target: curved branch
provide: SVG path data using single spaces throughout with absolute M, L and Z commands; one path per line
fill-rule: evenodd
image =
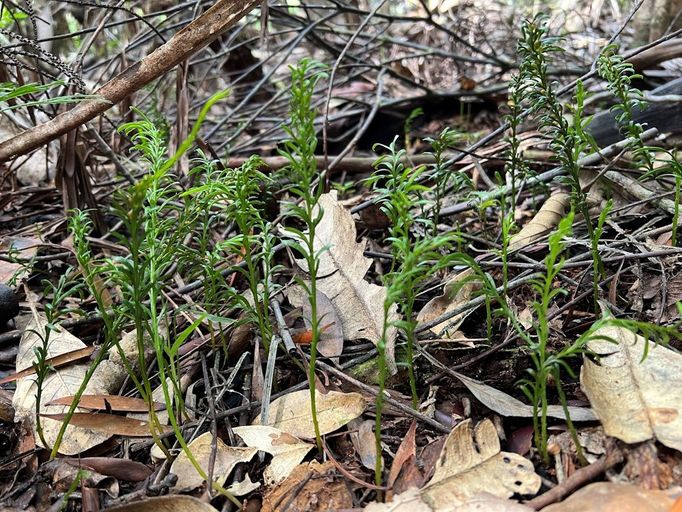
M 101 99 L 83 101 L 70 110 L 41 125 L 36 126 L 0 143 L 0 162 L 28 152 L 70 131 L 101 114 L 123 99 L 165 73 L 219 37 L 221 33 L 234 24 L 260 2 L 260 0 L 219 0 L 217 3 L 177 33 L 166 43 L 141 60 L 126 69 L 104 85 L 95 93 Z

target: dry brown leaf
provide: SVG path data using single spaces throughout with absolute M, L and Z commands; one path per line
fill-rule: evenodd
M 288 433 L 273 427 L 258 425 L 234 427 L 233 431 L 242 439 L 247 446 L 257 448 L 274 456 L 272 460 L 264 472 L 265 485 L 278 484 L 288 476 L 314 446 L 299 439 Z
M 315 461 L 306 464 L 302 464 L 296 467 L 289 477 L 277 486 L 270 489 L 264 494 L 261 512 L 299 512 L 332 511 L 352 508 L 354 499 L 345 479 L 339 477 L 334 465 L 331 461 L 321 464 Z
M 349 429 L 357 429 L 357 431 L 350 434 L 352 443 L 357 452 L 364 467 L 373 471 L 376 466 L 376 446 L 374 432 L 373 428 L 375 424 L 375 420 L 367 420 L 363 421 L 359 418 L 349 422 Z M 383 458 L 381 466 L 384 467 Z
M 473 496 L 481 492 L 486 492 L 501 498 L 510 498 L 513 494 L 530 495 L 537 493 L 541 484 L 541 479 L 535 472 L 531 462 L 517 454 L 500 451 L 500 445 L 496 430 L 491 420 L 483 420 L 472 430 L 472 420 L 466 420 L 455 427 L 448 436 L 437 463 L 433 477 L 421 492 L 422 499 L 436 511 L 458 502 L 463 503 Z
M 650 341 L 622 327 L 606 326 L 596 331 L 593 338 L 588 343 L 589 350 L 599 358 L 597 363 L 589 356 L 585 356 L 581 373 L 581 385 L 606 433 L 628 443 L 641 442 L 655 437 L 658 441 L 671 448 L 682 451 L 682 355 Z M 648 347 L 648 356 L 643 360 L 645 347 Z
M 329 358 L 338 358 L 343 351 L 344 341 L 344 337 L 342 325 L 333 305 L 327 296 L 318 290 L 317 297 L 317 313 L 320 327 L 324 327 L 321 332 L 317 347 L 318 352 L 322 355 Z M 304 321 L 307 328 L 311 329 L 311 311 L 310 302 L 307 295 L 301 286 L 293 286 L 287 290 L 287 298 L 294 307 L 301 308 Z
M 123 505 L 106 508 L 107 512 L 217 512 L 217 510 L 209 504 L 191 496 L 177 495 L 148 498 Z
M 404 463 L 411 457 L 416 457 L 416 420 L 413 421 L 398 449 L 392 463 L 387 483 L 389 487 L 392 487 L 397 478 Z
M 151 427 L 149 422 L 126 417 L 101 413 L 81 413 L 74 413 L 69 420 L 69 426 L 75 426 L 94 431 L 102 434 L 113 435 L 118 435 L 130 437 L 144 437 L 151 436 Z M 66 418 L 67 414 L 41 414 L 40 417 L 60 423 L 61 424 Z M 166 432 L 171 428 L 162 426 L 162 431 Z M 47 422 L 46 426 L 51 424 Z
M 460 307 L 471 300 L 471 296 L 474 291 L 480 288 L 480 282 L 471 279 L 474 275 L 473 269 L 467 269 L 459 273 L 444 284 L 443 294 L 431 299 L 422 309 L 417 316 L 417 320 L 419 324 L 427 323 L 444 314 Z M 472 309 L 462 313 L 431 328 L 430 331 L 437 335 L 448 339 L 452 338 L 465 319 L 474 311 Z
M 152 470 L 147 466 L 139 462 L 124 458 L 106 457 L 83 457 L 81 458 L 67 458 L 59 459 L 77 467 L 81 467 L 91 469 L 100 474 L 113 477 L 123 481 L 138 482 L 143 481 L 152 474 Z
M 670 511 L 674 501 L 673 495 L 675 490 L 667 491 L 649 491 L 630 484 L 606 482 L 596 482 L 576 491 L 560 503 L 547 506 L 543 508 L 541 512 L 666 512 Z M 679 487 L 676 491 L 679 495 Z
M 283 396 L 271 402 L 268 420 L 268 425 L 279 429 L 299 438 L 315 438 L 315 433 L 311 413 L 310 394 L 308 390 L 301 390 Z M 364 398 L 359 393 L 344 393 L 333 391 L 323 394 L 318 391 L 316 397 L 317 414 L 320 433 L 325 434 L 335 431 L 363 413 L 366 405 Z M 258 426 L 261 422 L 259 414 L 251 424 Z
M 227 445 L 220 439 L 215 439 L 215 458 L 213 470 L 213 480 L 222 486 L 234 468 L 239 463 L 249 461 L 258 452 L 257 448 L 232 447 Z M 188 491 L 202 486 L 204 480 L 198 472 L 183 450 L 173 462 L 169 471 L 179 477 L 175 488 L 179 491 Z M 189 443 L 188 448 L 204 472 L 208 474 L 209 463 L 213 449 L 212 442 L 214 437 L 210 432 L 206 432 Z
M 413 488 L 395 497 L 390 503 L 370 503 L 364 510 L 371 512 L 532 512 L 534 509 L 510 500 L 500 498 L 484 492 L 478 494 L 469 498 L 464 502 L 443 503 L 437 508 L 433 508 L 424 498 L 418 489 Z
M 92 346 L 80 348 L 52 357 L 46 358 L 45 364 L 54 368 L 60 368 L 70 364 L 90 357 L 93 353 L 95 349 Z M 36 367 L 32 366 L 21 371 L 18 371 L 0 379 L 0 385 L 4 384 L 27 377 L 36 373 Z M 70 405 L 70 401 L 68 404 L 61 404 L 64 405 Z M 46 404 L 50 406 L 55 404 Z
M 46 405 L 51 401 L 69 395 L 75 395 L 82 383 L 89 365 L 80 363 L 66 366 L 48 374 L 43 384 L 41 413 L 49 415 L 66 413 L 69 406 L 55 405 Z M 78 454 L 101 443 L 112 435 L 73 424 L 67 427 L 59 451 L 62 455 L 70 455 Z M 26 327 L 19 344 L 16 365 L 17 372 L 32 367 L 35 359 L 34 348 L 42 343 L 36 332 L 45 333 L 45 317 L 34 312 Z M 35 431 L 36 397 L 36 385 L 34 376 L 17 379 L 17 385 L 13 400 L 13 404 L 16 411 L 15 421 L 26 421 Z M 85 390 L 86 394 L 104 395 L 114 392 L 121 384 L 125 376 L 125 367 L 104 360 L 95 371 Z M 52 358 L 79 350 L 90 349 L 77 338 L 64 329 L 51 333 L 47 357 Z M 50 446 L 54 443 L 61 426 L 61 421 L 46 419 L 43 426 L 44 437 Z M 36 443 L 43 448 L 40 438 L 36 435 Z
M 367 339 L 376 344 L 381 339 L 383 328 L 383 306 L 387 292 L 386 288 L 368 282 L 364 278 L 372 263 L 371 259 L 364 256 L 365 243 L 357 243 L 355 224 L 350 213 L 337 201 L 337 192 L 333 191 L 321 196 L 318 202 L 318 207 L 323 209 L 324 214 L 316 230 L 315 251 L 321 251 L 317 285 L 318 289 L 330 299 L 341 321 L 344 337 L 350 340 Z M 395 360 L 394 347 L 397 330 L 391 326 L 386 343 L 386 358 L 390 373 L 394 375 L 397 371 Z M 397 305 L 391 308 L 389 322 L 398 320 Z M 307 266 L 304 260 L 295 260 L 298 266 L 307 272 Z M 285 235 L 294 236 L 284 230 Z
M 138 398 L 128 397 L 116 395 L 82 395 L 78 403 L 78 407 L 94 410 L 109 410 L 119 412 L 149 412 L 149 406 L 145 400 Z M 47 405 L 71 405 L 74 396 L 65 396 L 51 401 Z M 156 401 L 154 404 L 156 412 L 165 409 L 165 405 Z
M 519 400 L 501 391 L 484 384 L 474 379 L 465 376 L 456 372 L 452 372 L 451 375 L 459 379 L 480 402 L 490 409 L 503 416 L 516 417 L 533 417 L 533 410 L 532 406 L 525 404 Z M 598 419 L 591 409 L 580 407 L 568 406 L 571 421 L 593 421 Z M 563 408 L 557 405 L 551 405 L 547 407 L 547 416 L 561 419 L 565 419 L 565 414 Z
M 248 494 L 261 487 L 260 482 L 253 482 L 248 474 L 246 474 L 243 480 L 230 485 L 227 490 L 231 495 L 236 496 L 244 496 Z
M 570 204 L 570 195 L 561 192 L 551 195 L 538 211 L 534 218 L 529 221 L 518 233 L 511 237 L 508 248 L 508 252 L 513 252 L 521 249 L 531 244 L 543 236 L 549 233 L 553 228 L 557 226 L 560 220 L 564 218 L 566 210 Z

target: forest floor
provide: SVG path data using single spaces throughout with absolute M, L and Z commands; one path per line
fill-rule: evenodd
M 0 374 L 0 507 L 4 510 L 174 510 L 575 511 L 619 510 L 682 511 L 682 270 L 678 230 L 682 164 L 676 152 L 682 132 L 682 36 L 671 30 L 647 44 L 637 42 L 628 11 L 617 3 L 579 2 L 571 13 L 554 8 L 544 19 L 506 3 L 329 1 L 274 4 L 230 1 L 178 4 L 147 0 L 138 8 L 27 1 L 0 10 Z

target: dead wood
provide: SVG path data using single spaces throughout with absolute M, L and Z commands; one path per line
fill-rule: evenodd
M 141 60 L 130 66 L 95 92 L 101 99 L 84 101 L 78 104 L 74 108 L 59 115 L 47 122 L 29 129 L 10 139 L 0 143 L 0 162 L 6 161 L 15 156 L 24 154 L 37 148 L 91 120 L 179 64 L 216 39 L 227 29 L 233 25 L 259 3 L 258 0 L 221 0 L 177 33 L 166 43 Z

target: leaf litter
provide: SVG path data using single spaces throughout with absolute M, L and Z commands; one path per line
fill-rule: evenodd
M 369 171 L 373 157 L 334 158 L 326 154 L 314 162 L 350 182 L 331 184 L 339 190 L 320 195 L 315 215 L 322 215 L 314 245 L 320 256 L 318 319 L 323 327 L 318 352 L 333 365 L 317 369 L 314 380 L 324 451 L 315 451 L 309 392 L 304 389 L 312 314 L 304 292 L 281 278 L 294 274 L 305 284 L 306 263 L 278 254 L 275 262 L 290 267 L 274 281 L 272 298 L 284 305 L 285 320 L 266 318 L 275 327 L 275 344 L 288 333 L 297 345 L 268 355 L 258 342 L 263 333 L 244 322 L 232 330 L 211 319 L 204 322 L 179 353 L 160 347 L 172 366 L 167 410 L 158 376 L 153 375 L 153 405 L 163 426 L 159 433 L 175 457 L 164 464 L 158 445 L 151 448 L 153 466 L 146 466 L 151 444 L 148 404 L 138 398 L 115 395 L 133 389 L 117 349 L 111 352 L 90 383 L 69 426 L 60 452 L 74 457 L 57 459 L 53 466 L 73 466 L 47 499 L 16 487 L 5 495 L 12 510 L 49 508 L 128 510 L 219 510 L 226 502 L 173 444 L 168 413 L 188 407 L 179 419 L 184 432 L 199 436 L 188 445 L 203 471 L 234 496 L 243 496 L 245 510 L 403 510 L 511 511 L 628 510 L 677 510 L 679 506 L 680 443 L 679 342 L 664 346 L 626 329 L 611 326 L 591 334 L 581 366 L 575 358 L 566 373 L 579 372 L 581 389 L 565 374 L 568 385 L 560 388 L 550 375 L 547 380 L 551 459 L 542 461 L 534 447 L 532 418 L 539 414 L 515 386 L 533 361 L 529 354 L 538 324 L 527 281 L 502 290 L 531 342 L 519 350 L 512 326 L 479 301 L 483 283 L 466 267 L 447 278 L 440 272 L 418 293 L 417 324 L 436 323 L 415 342 L 419 408 L 410 405 L 407 364 L 397 304 L 391 306 L 387 336 L 382 340 L 386 274 L 394 270 L 386 232 L 391 220 L 374 205 L 366 209 L 349 190 Z M 614 197 L 626 213 L 608 216 L 597 251 L 605 258 L 599 286 L 623 317 L 633 314 L 672 326 L 679 320 L 679 258 L 669 217 L 671 199 L 645 201 L 633 207 L 622 197 Z M 499 287 L 501 274 L 499 231 L 508 198 L 497 196 L 496 174 L 511 162 L 502 143 L 455 155 L 449 175 L 471 171 L 478 199 L 459 193 L 453 179 L 438 232 L 461 226 L 466 236 L 456 244 L 472 255 Z M 0 281 L 24 283 L 28 302 L 42 297 L 35 277 L 59 273 L 76 252 L 71 238 L 52 244 L 64 234 L 63 219 L 23 223 L 22 218 L 51 219 L 30 212 L 55 190 L 52 186 L 9 190 L 3 180 L 0 218 L 18 228 L 0 241 L 9 254 L 0 260 Z M 28 329 L 11 321 L 0 334 L 5 341 L 21 333 L 17 357 L 3 353 L 3 362 L 15 362 L 15 371 L 0 382 L 13 386 L 16 417 L 26 431 L 3 467 L 15 482 L 45 485 L 44 474 L 36 471 L 43 454 L 35 428 L 34 331 L 44 332 L 45 320 L 35 312 Z M 508 247 L 510 276 L 525 276 L 542 266 L 536 255 L 547 249 L 544 242 L 575 201 L 560 182 L 534 189 L 544 174 L 527 174 L 511 206 L 510 218 L 530 220 L 512 229 Z M 52 333 L 41 413 L 49 446 L 99 341 L 99 319 L 75 320 L 75 336 L 64 329 Z M 362 111 L 372 94 L 381 100 L 359 129 L 376 135 L 373 116 L 385 123 L 395 97 L 419 102 L 409 81 L 428 89 L 458 91 L 430 58 L 409 59 L 390 52 L 392 75 L 350 81 L 354 100 L 333 98 L 327 127 L 337 130 L 336 118 L 349 104 Z M 585 293 L 590 281 L 583 219 L 577 219 L 565 256 L 571 259 L 552 286 L 569 290 L 551 305 L 556 317 L 549 322 L 549 351 L 556 354 L 596 319 Z M 202 313 L 202 287 L 175 268 L 163 291 L 168 294 L 163 313 L 172 324 L 160 337 L 170 347 L 182 326 Z M 411 7 L 399 15 L 411 20 L 420 48 L 456 51 L 437 37 L 446 12 L 466 33 L 470 6 L 452 1 L 427 6 L 428 18 L 411 18 Z M 462 136 L 470 137 L 486 115 L 443 117 L 427 112 L 417 129 L 405 125 L 405 147 L 421 153 L 424 147 L 415 132 L 436 133 L 446 123 L 463 127 Z M 587 196 L 604 207 L 614 173 L 608 148 L 587 166 L 593 187 L 581 177 Z M 93 198 L 81 147 L 67 142 L 67 153 L 77 155 L 87 179 L 70 183 L 75 163 L 60 164 L 57 182 L 66 203 L 74 183 L 87 188 L 75 197 Z M 91 486 L 103 475 L 138 484 L 132 504 Z M 520 147 L 533 167 L 552 166 L 546 148 L 526 126 Z M 506 108 L 514 105 L 479 91 L 481 64 L 472 63 L 458 87 Z M 187 133 L 187 86 L 180 72 L 178 82 L 176 139 Z M 350 362 L 376 369 L 376 349 L 386 349 L 387 391 L 377 389 L 377 372 L 356 373 Z M 122 284 L 94 276 L 94 285 L 107 307 L 117 307 Z M 105 228 L 97 246 L 110 264 L 127 259 L 125 246 L 114 243 Z M 237 113 L 239 141 L 224 137 L 239 148 L 268 132 L 266 121 L 255 130 Z M 308 54 L 336 48 L 348 31 L 311 28 L 311 40 L 339 39 Z M 211 204 L 206 222 L 214 242 L 226 237 L 218 204 Z M 368 15 L 361 41 L 381 19 L 381 31 L 395 37 L 391 14 Z M 429 165 L 429 180 L 438 180 L 433 155 L 410 153 L 403 160 L 414 166 Z M 468 39 L 516 40 L 497 33 L 507 21 L 488 31 L 477 26 Z M 276 395 L 266 421 L 256 413 L 270 385 Z M 578 427 L 577 438 L 591 464 L 582 468 L 567 417 Z M 233 293 L 243 292 L 243 275 L 222 275 Z M 575 487 L 596 479 L 631 480 L 638 473 L 640 486 L 611 482 Z M 595 423 L 599 447 L 591 452 L 585 422 Z M 232 260 L 217 252 L 210 265 L 225 273 Z M 654 169 L 669 171 L 671 153 L 658 152 Z M 391 398 L 376 426 L 376 393 Z M 261 153 L 273 172 L 278 171 L 278 157 L 266 157 L 274 147 L 270 141 Z M 266 114 L 279 123 L 287 115 L 270 102 Z M 360 132 L 349 148 L 361 154 L 368 145 Z M 547 506 L 537 498 L 568 495 L 565 502 Z M 103 174 L 92 174 L 93 181 L 107 174 L 108 164 L 92 149 Z M 211 136 L 199 143 L 204 155 L 214 155 Z M 282 14 L 273 8 L 262 39 Z M 664 195 L 673 191 L 664 179 L 652 189 Z M 622 151 L 617 172 L 635 161 Z M 262 373 L 267 360 L 278 361 L 273 375 Z M 145 356 L 126 350 L 128 361 L 148 361 Z M 99 453 L 120 453 L 132 459 L 88 456 Z M 74 467 L 101 474 L 96 479 L 83 477 Z M 122 338 L 119 346 L 134 345 L 135 332 Z M 179 495 L 150 497 L 150 494 L 187 492 L 203 498 Z M 610 461 L 615 452 L 623 456 L 625 469 Z M 426 228 L 416 223 L 412 236 L 425 236 Z M 421 191 L 431 209 L 433 188 Z M 382 469 L 378 486 L 372 474 L 378 463 Z M 283 91 L 288 87 L 281 73 L 274 74 Z M 513 46 L 491 56 L 515 55 Z M 196 274 L 204 281 L 210 272 L 208 265 Z M 378 450 L 373 430 L 380 428 L 381 442 Z M 253 39 L 239 58 L 248 60 Z M 264 186 L 257 196 L 264 201 L 269 193 Z M 610 38 L 594 25 L 600 41 Z M 605 434 L 621 441 L 615 449 Z M 187 172 L 185 156 L 177 170 Z M 339 91 L 339 76 L 329 89 Z M 638 304 L 628 295 L 639 290 Z M 231 77 L 235 71 L 214 66 Z M 462 97 L 462 105 L 480 107 Z M 373 63 L 372 47 L 363 46 Z M 235 262 L 246 263 L 243 250 Z M 93 490 L 99 501 L 90 506 Z

